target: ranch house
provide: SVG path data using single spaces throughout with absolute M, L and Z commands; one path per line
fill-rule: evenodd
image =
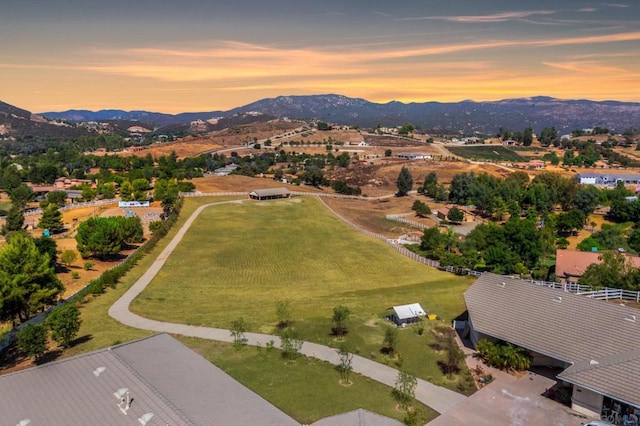
M 640 409 L 640 394 L 638 386 L 640 380 L 640 309 L 602 301 L 517 279 L 484 272 L 464 294 L 469 317 L 463 333 L 475 345 L 480 339 L 501 340 L 527 349 L 532 357 L 532 366 L 558 367 L 561 371 L 555 378 L 572 392 L 571 408 L 587 416 L 599 418 L 604 411 L 620 409 Z

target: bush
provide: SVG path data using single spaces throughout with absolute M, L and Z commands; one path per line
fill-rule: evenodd
M 53 309 L 46 319 L 45 324 L 51 331 L 52 339 L 64 347 L 68 347 L 70 343 L 77 335 L 82 321 L 80 317 L 80 313 L 77 307 L 73 304 L 70 303 L 65 305 L 59 306 Z
M 34 357 L 37 362 L 47 350 L 47 331 L 44 324 L 38 323 L 36 324 L 27 324 L 19 331 L 17 337 L 18 347 L 30 357 Z
M 529 369 L 531 360 L 529 355 L 524 348 L 513 345 L 509 343 L 502 342 L 494 343 L 482 338 L 476 345 L 476 349 L 481 358 L 489 365 L 500 369 L 517 371 Z

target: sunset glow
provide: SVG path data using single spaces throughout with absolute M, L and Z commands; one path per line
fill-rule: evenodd
M 225 110 L 264 98 L 285 95 L 336 93 L 377 102 L 396 100 L 408 102 L 478 100 L 490 100 L 541 95 L 598 100 L 640 101 L 640 5 L 568 1 L 506 2 L 446 2 L 384 2 L 384 7 L 363 1 L 344 2 L 236 1 L 229 3 L 194 0 L 180 2 L 112 1 L 89 7 L 81 0 L 65 1 L 63 5 L 35 0 L 8 0 L 0 17 L 0 34 L 4 43 L 0 55 L 0 100 L 37 112 L 70 109 L 141 109 L 163 112 Z

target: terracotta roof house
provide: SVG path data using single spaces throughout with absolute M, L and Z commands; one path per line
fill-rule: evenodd
M 260 189 L 254 190 L 249 193 L 249 198 L 256 200 L 267 200 L 288 198 L 292 195 L 289 190 L 285 188 L 267 188 L 265 189 Z
M 588 267 L 592 264 L 598 264 L 602 262 L 602 252 L 588 252 L 569 250 L 556 250 L 556 277 L 560 279 L 563 283 L 575 283 L 585 272 Z M 624 253 L 625 259 L 635 267 L 640 268 L 640 256 L 635 256 Z
M 484 338 L 509 342 L 531 351 L 533 365 L 556 366 L 564 370 L 556 377 L 572 390 L 572 409 L 588 416 L 600 417 L 603 407 L 617 404 L 640 410 L 640 309 L 609 303 L 516 279 L 484 272 L 463 295 L 470 316 L 466 329 L 473 344 Z

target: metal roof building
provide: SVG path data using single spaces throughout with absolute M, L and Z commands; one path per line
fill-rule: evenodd
M 572 408 L 589 415 L 599 416 L 605 397 L 640 409 L 640 310 L 634 308 L 592 299 L 582 296 L 532 284 L 524 281 L 484 272 L 464 294 L 469 316 L 471 339 L 474 344 L 481 338 L 488 337 L 512 343 L 530 350 L 534 355 L 534 363 L 559 366 L 565 369 L 557 378 L 573 385 Z
M 292 195 L 289 190 L 285 188 L 268 188 L 264 189 L 260 189 L 254 190 L 249 193 L 249 198 L 257 200 L 266 200 L 277 199 L 288 198 Z
M 10 425 L 84 426 L 89 425 L 130 425 L 134 426 L 171 425 L 297 425 L 297 422 L 193 351 L 165 333 L 151 337 L 47 364 L 34 368 L 0 377 L 0 423 Z
M 420 318 L 426 315 L 426 313 L 419 303 L 412 303 L 414 304 L 401 305 L 392 307 L 393 314 L 389 316 L 389 319 L 394 322 L 398 325 L 410 323 L 415 322 L 420 320 Z

